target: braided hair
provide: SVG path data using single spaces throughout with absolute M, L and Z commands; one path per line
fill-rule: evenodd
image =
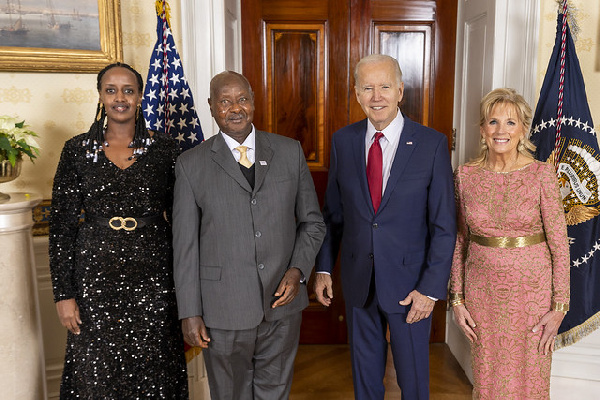
M 104 139 L 105 128 L 106 124 L 106 111 L 102 103 L 99 100 L 96 111 L 96 118 L 87 133 L 86 138 L 83 142 L 83 146 L 86 147 L 86 158 L 92 158 L 95 163 L 98 157 L 98 152 L 102 151 L 107 144 Z M 147 151 L 148 146 L 155 141 L 150 135 L 146 126 L 143 114 L 143 110 L 138 106 L 136 110 L 135 123 L 135 130 L 134 137 L 130 145 L 133 150 L 133 154 L 130 159 L 136 158 L 143 154 Z M 135 75 L 140 93 L 143 93 L 143 80 L 141 75 L 132 67 L 125 63 L 117 62 L 106 66 L 97 74 L 97 91 L 101 92 L 102 79 L 106 72 L 115 67 L 121 67 L 130 71 Z

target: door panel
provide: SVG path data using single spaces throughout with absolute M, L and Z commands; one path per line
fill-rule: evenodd
M 369 54 L 379 52 L 397 57 L 404 72 L 405 94 L 400 108 L 410 118 L 436 129 L 451 137 L 452 125 L 454 61 L 456 20 L 456 0 L 419 1 L 407 0 L 241 0 L 243 69 L 255 92 L 256 109 L 254 123 L 257 128 L 292 137 L 301 141 L 321 203 L 325 192 L 331 135 L 340 128 L 364 118 L 364 113 L 355 99 L 353 69 L 359 59 Z M 339 269 L 337 264 L 334 273 L 334 300 L 332 306 L 325 308 L 319 305 L 312 293 L 310 306 L 303 312 L 301 343 L 345 343 L 347 338 Z M 443 341 L 445 328 L 445 302 L 442 298 L 435 307 L 432 341 Z
M 266 87 L 267 95 L 267 110 L 266 130 L 295 138 L 301 142 L 310 170 L 325 170 L 325 146 L 326 138 L 324 122 L 326 117 L 325 100 L 325 24 L 280 24 L 266 22 L 265 27 L 266 33 L 267 57 L 266 61 L 267 77 Z
M 462 57 L 458 61 L 458 65 L 462 66 L 457 92 L 460 96 L 461 104 L 457 114 L 457 125 L 460 135 L 459 145 L 457 149 L 458 162 L 462 164 L 478 155 L 480 149 L 479 120 L 479 104 L 481 99 L 492 87 L 493 33 L 493 22 L 490 18 L 488 10 L 489 5 L 487 1 L 474 4 L 469 3 L 464 5 L 463 42 L 460 47 Z
M 375 32 L 373 36 L 374 42 L 374 53 L 386 54 L 392 56 L 398 60 L 403 74 L 404 92 L 401 108 L 404 114 L 410 118 L 424 125 L 429 125 L 431 91 L 431 49 L 432 45 L 431 34 L 431 25 L 392 25 L 376 23 L 374 27 Z

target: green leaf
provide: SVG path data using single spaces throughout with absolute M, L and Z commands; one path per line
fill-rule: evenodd
M 34 157 L 35 159 L 36 157 L 29 148 L 25 149 L 26 148 L 22 148 L 21 151 L 27 155 L 27 157 L 28 155 L 33 162 Z
M 11 151 L 10 150 L 12 147 L 8 138 L 4 136 L 0 136 L 0 149 L 7 151 Z

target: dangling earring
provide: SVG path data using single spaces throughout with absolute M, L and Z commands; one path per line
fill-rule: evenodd
M 141 105 L 139 102 L 136 107 L 136 112 L 135 117 L 136 121 L 138 120 L 141 107 Z
M 103 107 L 104 109 L 103 103 L 99 102 L 98 109 L 98 113 L 96 117 L 96 121 L 100 121 L 101 117 L 102 119 Z
M 480 146 L 482 151 L 486 151 L 488 148 L 485 138 L 482 137 L 480 141 L 481 146 Z
M 517 147 L 517 149 L 520 153 L 521 152 L 525 150 L 525 138 L 521 138 Z

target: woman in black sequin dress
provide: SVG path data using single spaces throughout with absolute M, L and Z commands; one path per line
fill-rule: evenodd
M 89 132 L 74 137 L 65 143 L 54 181 L 50 225 L 50 263 L 55 300 L 60 321 L 69 330 L 61 389 L 61 399 L 128 399 L 147 398 L 188 399 L 187 377 L 182 337 L 177 316 L 172 271 L 171 229 L 164 216 L 170 216 L 175 162 L 178 152 L 176 144 L 168 135 L 147 131 L 140 106 L 143 90 L 142 76 L 126 64 L 111 64 L 98 74 L 98 86 L 100 98 L 97 117 Z M 79 219 L 84 210 L 84 220 Z

